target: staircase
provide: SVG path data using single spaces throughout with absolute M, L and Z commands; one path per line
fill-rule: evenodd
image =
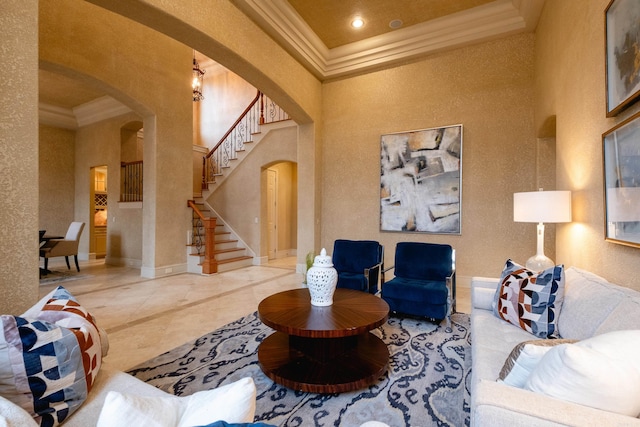
M 187 271 L 191 273 L 206 274 L 227 271 L 252 265 L 255 255 L 220 217 L 214 214 L 205 201 L 216 188 L 241 162 L 270 129 L 295 125 L 286 112 L 258 90 L 256 96 L 223 137 L 203 159 L 202 178 L 202 193 L 188 203 L 193 213 L 191 230 L 188 239 L 188 255 Z M 206 227 L 212 227 L 213 232 L 205 233 Z M 213 227 L 211 218 L 215 218 L 215 227 Z
M 203 159 L 202 182 L 202 191 L 213 191 L 212 186 L 219 185 L 224 176 L 228 176 L 234 163 L 238 164 L 241 159 L 246 156 L 255 144 L 250 144 L 256 142 L 259 135 L 266 133 L 264 127 L 268 126 L 273 127 L 294 125 L 287 113 L 261 92 L 257 91 L 256 96 L 247 107 L 228 131 Z
M 249 266 L 253 264 L 253 257 L 240 240 L 225 223 L 216 218 L 216 223 L 214 235 L 214 245 L 212 254 L 217 265 L 217 272 L 223 272 Z M 205 227 L 203 222 L 195 209 L 193 209 L 192 226 L 187 247 L 188 254 L 187 271 L 190 273 L 203 274 L 203 264 L 205 261 Z M 215 217 L 207 207 L 201 197 L 196 197 L 193 201 L 200 213 L 207 218 Z

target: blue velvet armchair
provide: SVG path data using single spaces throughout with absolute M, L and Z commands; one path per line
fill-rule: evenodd
M 394 269 L 394 278 L 388 282 L 384 282 L 384 271 L 382 277 L 382 289 L 381 296 L 388 304 L 392 312 L 428 318 L 434 320 L 441 320 L 446 318 L 449 327 L 450 316 L 455 310 L 455 296 L 456 292 L 455 271 L 455 252 L 450 245 L 413 242 L 399 242 L 396 247 L 395 258 L 395 265 L 383 271 Z
M 376 241 L 360 240 L 349 240 L 339 239 L 334 242 L 334 248 L 332 256 L 332 260 L 335 268 L 338 274 L 337 288 L 344 288 L 357 290 L 367 292 L 374 294 L 378 293 L 378 283 L 383 265 L 383 246 Z

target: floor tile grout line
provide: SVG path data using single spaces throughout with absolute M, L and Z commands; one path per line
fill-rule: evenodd
M 241 287 L 218 294 L 196 301 L 176 307 L 170 310 L 167 310 L 147 316 L 116 326 L 106 329 L 107 334 L 120 332 L 129 328 L 137 326 L 152 321 L 169 314 L 175 314 L 176 311 L 180 311 L 194 307 L 211 301 L 215 299 L 227 296 L 237 292 L 243 290 L 270 282 L 274 280 L 280 279 L 297 273 L 291 271 L 281 275 L 251 283 Z

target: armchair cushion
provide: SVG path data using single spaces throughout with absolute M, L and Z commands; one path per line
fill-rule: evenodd
M 383 289 L 383 298 L 389 305 L 391 310 L 397 312 L 417 316 L 422 316 L 435 319 L 444 319 L 447 315 L 447 302 L 448 290 L 444 281 L 411 280 L 397 277 L 385 283 Z
M 338 280 L 337 287 L 351 289 L 373 293 L 377 293 L 378 287 L 378 280 L 383 259 L 383 248 L 377 241 L 361 240 L 351 240 L 339 239 L 334 242 L 334 250 L 332 258 L 333 265 L 338 274 Z
M 369 241 L 365 240 L 359 241 L 355 241 L 339 239 L 334 242 L 333 261 L 334 267 L 337 271 L 341 272 L 362 273 L 365 268 L 370 268 L 380 263 L 380 244 L 375 241 Z
M 426 244 L 418 242 L 401 242 L 396 245 L 395 262 L 395 276 L 408 279 L 429 280 L 442 280 L 452 274 L 452 247 L 448 245 L 432 244 Z
M 383 284 L 382 293 L 382 298 L 389 304 L 391 311 L 399 313 L 436 319 L 449 319 L 448 315 L 453 309 L 455 298 L 455 273 L 453 248 L 449 245 L 414 242 L 399 242 L 396 247 L 394 272 L 395 278 Z
M 446 285 L 442 280 L 438 281 L 428 280 L 414 280 L 397 277 L 385 283 L 385 297 L 411 300 L 418 301 L 429 301 L 430 304 L 444 304 L 446 307 L 448 294 Z

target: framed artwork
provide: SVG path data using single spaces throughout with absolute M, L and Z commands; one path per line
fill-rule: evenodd
M 607 117 L 615 116 L 622 110 L 630 105 L 640 94 L 640 50 L 636 47 L 640 45 L 640 3 L 636 0 L 611 0 L 605 11 L 605 44 Z
M 612 242 L 640 248 L 640 112 L 603 134 L 604 188 L 605 212 L 605 239 Z
M 441 234 L 461 234 L 461 163 L 463 132 L 462 124 L 442 127 L 381 135 L 380 225 L 381 231 L 414 232 Z

